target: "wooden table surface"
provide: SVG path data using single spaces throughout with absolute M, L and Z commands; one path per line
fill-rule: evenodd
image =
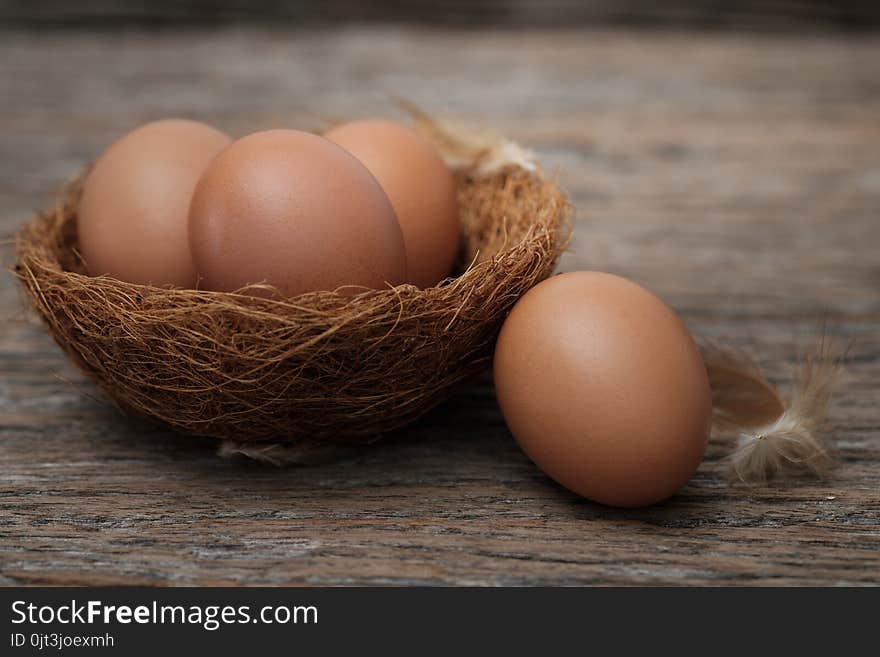
M 49 203 L 53 191 L 113 138 L 142 121 L 178 114 L 213 122 L 237 134 L 266 126 L 316 127 L 320 120 L 395 113 L 389 95 L 405 96 L 435 112 L 491 125 L 537 150 L 571 194 L 578 216 L 575 238 L 561 269 L 595 268 L 624 274 L 654 289 L 679 311 L 695 333 L 751 348 L 782 385 L 823 316 L 837 337 L 853 343 L 845 382 L 830 414 L 841 466 L 826 480 L 784 481 L 760 488 L 732 484 L 723 477 L 726 444 L 713 442 L 696 476 L 674 499 L 653 508 L 621 512 L 578 499 L 544 477 L 515 447 L 496 407 L 489 377 L 463 388 L 428 417 L 367 450 L 330 465 L 283 469 L 215 456 L 215 445 L 121 416 L 64 358 L 38 322 L 24 312 L 12 275 L 0 277 L 0 584 L 878 584 L 880 574 L 880 36 L 706 34 L 596 31 L 428 31 L 409 28 L 349 28 L 337 31 L 282 31 L 253 27 L 191 32 L 5 32 L 0 35 L 0 236 L 9 239 L 32 209 Z

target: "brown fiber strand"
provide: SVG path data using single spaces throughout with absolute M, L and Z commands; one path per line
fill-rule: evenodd
M 15 274 L 59 345 L 124 409 L 153 418 L 182 431 L 231 441 L 225 448 L 260 458 L 260 450 L 239 448 L 256 440 L 286 443 L 261 454 L 272 462 L 286 449 L 308 461 L 313 455 L 312 445 L 329 441 L 359 442 L 411 422 L 442 401 L 452 387 L 488 366 L 497 332 L 510 308 L 527 290 L 551 274 L 570 237 L 570 209 L 566 196 L 538 171 L 510 164 L 488 172 L 475 161 L 457 168 L 463 240 L 458 276 L 426 290 L 407 285 L 346 296 L 332 292 L 315 292 L 288 299 L 255 297 L 247 294 L 159 288 L 86 275 L 76 251 L 76 216 L 82 177 L 70 183 L 54 207 L 25 224 L 17 237 Z

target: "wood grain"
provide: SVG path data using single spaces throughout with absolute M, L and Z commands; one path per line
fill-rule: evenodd
M 658 2 L 643 0 L 470 0 L 410 0 L 406 2 L 359 2 L 355 0 L 326 0 L 320 2 L 261 0 L 153 0 L 148 3 L 133 3 L 128 0 L 91 0 L 86 3 L 71 3 L 65 0 L 0 0 L 0 25 L 27 26 L 56 29 L 132 26 L 142 27 L 193 26 L 240 24 L 328 25 L 378 23 L 437 26 L 534 26 L 612 25 L 654 29 L 693 27 L 720 30 L 800 31 L 805 30 L 872 30 L 880 23 L 880 6 L 868 0 L 740 0 L 734 4 L 712 0 L 665 0 Z
M 822 316 L 839 339 L 853 343 L 846 381 L 830 417 L 841 465 L 827 481 L 801 480 L 752 489 L 723 479 L 725 445 L 713 443 L 699 472 L 681 493 L 657 508 L 619 512 L 578 499 L 548 481 L 514 446 L 495 404 L 489 378 L 469 385 L 421 422 L 339 462 L 298 470 L 216 458 L 212 444 L 122 416 L 69 364 L 41 327 L 23 312 L 12 276 L 0 278 L 0 584 L 879 584 L 880 578 L 880 78 L 880 37 L 657 34 L 599 31 L 462 32 L 391 28 L 290 31 L 254 27 L 194 32 L 5 32 L 0 39 L 0 236 L 10 238 L 31 209 L 50 202 L 51 192 L 118 134 L 140 122 L 170 114 L 208 120 L 236 133 L 272 125 L 318 126 L 325 119 L 394 113 L 388 94 L 403 95 L 434 111 L 489 124 L 535 148 L 571 194 L 579 216 L 575 237 L 562 269 L 597 268 L 627 275 L 659 292 L 697 333 L 751 348 L 783 385 Z

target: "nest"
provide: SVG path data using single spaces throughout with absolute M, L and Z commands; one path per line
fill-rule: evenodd
M 333 292 L 314 292 L 291 298 L 253 296 L 245 290 L 229 293 L 151 287 L 86 274 L 77 250 L 76 220 L 82 177 L 68 185 L 53 209 L 40 213 L 22 228 L 17 238 L 15 271 L 29 298 L 60 346 L 122 409 L 158 420 L 184 432 L 250 444 L 261 441 L 307 444 L 368 439 L 411 422 L 442 401 L 453 386 L 488 367 L 499 328 L 512 306 L 526 291 L 552 273 L 569 236 L 569 206 L 565 195 L 535 166 L 528 153 L 506 140 L 442 129 L 422 116 L 418 123 L 455 169 L 461 210 L 462 248 L 457 276 L 427 290 L 405 285 L 346 296 Z

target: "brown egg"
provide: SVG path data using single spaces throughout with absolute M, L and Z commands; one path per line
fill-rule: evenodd
M 391 202 L 401 226 L 407 251 L 408 281 L 422 288 L 433 286 L 449 274 L 456 257 L 459 243 L 460 227 L 456 187 L 452 174 L 434 147 L 409 127 L 394 122 L 379 120 L 361 120 L 341 125 L 327 132 L 325 136 L 343 147 L 354 155 L 366 166 L 381 185 Z
M 688 481 L 702 460 L 711 422 L 711 396 L 705 365 L 686 327 L 669 307 L 641 286 L 618 276 L 596 272 L 575 272 L 552 277 L 532 289 L 518 302 L 504 324 L 495 350 L 494 373 L 498 401 L 512 434 L 529 457 L 553 479 L 578 494 L 604 504 L 625 507 L 647 506 L 671 495 Z
M 78 233 L 79 247 L 89 272 L 94 275 L 106 274 L 131 283 L 193 287 L 196 283 L 196 274 L 187 241 L 187 216 L 192 193 L 198 179 L 211 159 L 232 141 L 227 135 L 207 125 L 190 120 L 170 119 L 146 124 L 127 134 L 110 146 L 92 168 L 85 181 L 78 217 Z
M 346 150 L 320 136 L 293 130 L 270 130 L 243 137 L 221 152 L 205 171 L 196 188 L 190 209 L 189 238 L 194 259 L 204 289 L 231 291 L 253 283 L 269 282 L 288 296 L 319 290 L 333 290 L 347 285 L 377 288 L 406 281 L 406 256 L 400 228 L 387 197 L 367 169 Z

